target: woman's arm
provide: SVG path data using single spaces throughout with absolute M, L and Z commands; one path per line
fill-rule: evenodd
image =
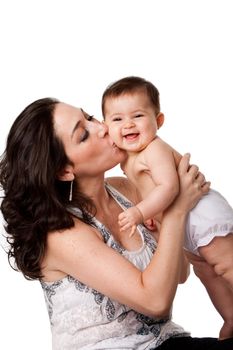
M 185 283 L 187 280 L 190 274 L 190 264 L 185 254 L 184 249 L 182 252 L 181 259 L 180 276 L 179 280 L 179 284 Z
M 182 160 L 179 168 L 180 180 L 180 194 L 172 205 L 168 209 L 165 213 L 161 227 L 160 238 L 156 252 L 152 258 L 150 263 L 144 271 L 139 270 L 125 258 L 105 244 L 100 237 L 99 233 L 91 227 L 77 220 L 74 228 L 61 232 L 51 233 L 48 238 L 47 259 L 47 268 L 53 269 L 70 275 L 107 296 L 144 314 L 153 316 L 162 317 L 168 314 L 174 298 L 180 275 L 180 262 L 182 250 L 186 216 L 188 212 L 208 189 L 208 184 L 202 187 L 203 181 L 200 177 L 196 178 L 197 172 L 196 168 L 191 166 L 188 171 L 189 163 L 189 159 L 186 155 Z

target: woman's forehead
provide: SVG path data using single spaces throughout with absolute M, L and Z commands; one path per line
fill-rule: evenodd
M 63 130 L 63 132 L 67 132 L 71 133 L 74 127 L 79 120 L 81 120 L 80 121 L 84 119 L 84 114 L 82 109 L 68 104 L 64 103 L 61 102 L 56 105 L 53 118 L 54 120 L 54 126 L 55 130 L 59 133 Z
M 83 116 L 83 111 L 82 109 L 72 105 L 61 102 L 60 102 L 56 104 L 54 116 L 55 115 L 60 118 L 65 117 L 79 116 Z

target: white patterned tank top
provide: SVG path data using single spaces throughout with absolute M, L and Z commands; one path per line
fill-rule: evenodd
M 138 350 L 151 349 L 158 346 L 167 339 L 173 336 L 187 336 L 190 334 L 186 332 L 182 328 L 171 321 L 171 315 L 165 319 L 148 317 L 137 312 L 132 309 L 113 300 L 84 284 L 78 280 L 70 276 L 69 276 L 55 282 L 41 282 L 50 319 L 52 335 L 53 350 L 75 350 L 80 349 L 84 350 L 125 349 Z M 136 251 L 128 251 L 122 247 L 116 242 L 108 229 L 94 217 L 91 223 L 102 235 L 105 243 L 113 249 L 117 251 L 130 261 L 141 270 L 144 270 L 150 261 L 156 249 L 156 242 L 148 230 L 142 225 L 138 225 L 138 230 L 141 236 L 142 241 L 142 245 L 140 249 Z M 123 209 L 130 207 L 132 203 L 110 185 L 106 183 L 106 187 L 109 193 Z M 80 211 L 76 209 L 72 209 L 73 214 L 80 217 Z

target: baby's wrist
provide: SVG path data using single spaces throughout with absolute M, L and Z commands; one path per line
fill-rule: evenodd
M 137 224 L 142 223 L 144 220 L 143 215 L 140 209 L 136 206 L 134 208 L 136 209 L 137 215 L 137 221 L 136 219 L 137 223 Z

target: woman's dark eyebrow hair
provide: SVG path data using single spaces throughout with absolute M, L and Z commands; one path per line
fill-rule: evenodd
M 85 119 L 87 119 L 87 115 L 88 116 L 90 115 L 86 112 L 81 108 L 80 107 L 81 112 L 82 112 Z
M 87 112 L 86 114 L 82 108 L 80 108 L 80 109 L 84 116 L 87 114 Z

